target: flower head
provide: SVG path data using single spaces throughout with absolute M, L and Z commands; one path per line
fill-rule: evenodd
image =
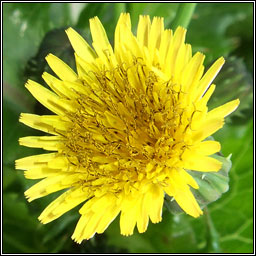
M 164 28 L 163 18 L 155 17 L 151 23 L 149 16 L 140 16 L 136 36 L 132 34 L 129 14 L 121 14 L 115 32 L 114 50 L 110 45 L 104 29 L 97 17 L 90 19 L 90 26 L 93 42 L 93 50 L 82 37 L 71 28 L 65 30 L 75 52 L 77 74 L 57 57 L 50 54 L 46 57 L 47 62 L 58 78 L 45 72 L 42 77 L 52 90 L 51 91 L 30 79 L 25 86 L 37 100 L 55 114 L 47 115 L 21 114 L 20 121 L 33 128 L 49 133 L 51 136 L 41 136 L 20 138 L 20 144 L 29 147 L 42 148 L 53 152 L 23 158 L 16 161 L 16 169 L 25 170 L 26 179 L 43 179 L 27 190 L 25 194 L 29 201 L 39 198 L 60 190 L 67 189 L 64 193 L 51 203 L 38 218 L 44 224 L 52 221 L 79 204 L 85 202 L 79 212 L 81 216 L 72 237 L 77 243 L 90 238 L 96 233 L 102 233 L 120 212 L 120 226 L 122 235 L 132 235 L 136 223 L 139 232 L 145 232 L 150 218 L 153 223 L 160 222 L 165 193 L 172 197 L 187 214 L 196 217 L 200 216 L 202 212 L 189 187 L 197 189 L 198 185 L 191 175 L 186 170 L 206 172 L 217 172 L 221 167 L 221 163 L 210 156 L 221 149 L 218 141 L 204 140 L 223 126 L 225 117 L 237 108 L 239 100 L 232 101 L 208 112 L 207 103 L 215 88 L 211 83 L 224 63 L 224 58 L 220 58 L 204 73 L 204 55 L 198 52 L 192 56 L 191 46 L 184 43 L 186 30 L 179 26 L 175 32 Z

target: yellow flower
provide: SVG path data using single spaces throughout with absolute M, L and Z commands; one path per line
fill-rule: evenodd
M 204 140 L 223 126 L 225 117 L 237 108 L 239 100 L 232 101 L 208 112 L 207 103 L 215 88 L 211 83 L 224 63 L 224 58 L 220 58 L 204 73 L 203 61 L 205 57 L 200 51 L 192 56 L 191 46 L 184 43 L 186 30 L 179 26 L 175 32 L 164 28 L 163 18 L 154 17 L 151 24 L 149 16 L 140 16 L 136 36 L 131 31 L 130 14 L 121 14 L 115 32 L 114 50 L 110 45 L 105 30 L 97 17 L 90 19 L 90 26 L 93 42 L 93 50 L 80 35 L 71 28 L 65 31 L 75 51 L 77 73 L 55 56 L 49 54 L 45 59 L 58 78 L 45 72 L 42 77 L 54 92 L 31 80 L 27 82 L 26 87 L 37 100 L 56 115 L 21 114 L 19 121 L 33 128 L 49 133 L 52 136 L 37 136 L 20 138 L 20 144 L 29 147 L 42 148 L 53 152 L 23 158 L 16 161 L 16 169 L 25 170 L 25 177 L 29 179 L 43 179 L 25 192 L 28 202 L 66 188 L 64 193 L 51 203 L 38 218 L 44 224 L 52 221 L 79 204 L 85 202 L 79 212 L 81 216 L 72 237 L 79 244 L 85 239 L 89 239 L 96 233 L 103 233 L 110 223 L 120 214 L 120 227 L 122 235 L 132 235 L 136 223 L 139 232 L 146 231 L 149 219 L 154 223 L 160 222 L 165 193 L 174 198 L 181 208 L 188 214 L 194 217 L 200 216 L 202 212 L 189 187 L 198 189 L 198 185 L 186 170 L 206 172 L 217 172 L 221 167 L 221 163 L 210 156 L 220 150 L 220 142 Z

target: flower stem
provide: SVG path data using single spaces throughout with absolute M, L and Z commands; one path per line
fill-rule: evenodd
M 183 26 L 181 27 L 187 28 L 189 24 L 195 9 L 197 3 L 180 3 L 175 17 L 172 23 L 172 29 L 176 30 L 175 29 L 179 26 Z
M 221 253 L 221 249 L 219 243 L 219 235 L 217 231 L 214 226 L 214 224 L 210 216 L 210 214 L 207 207 L 205 207 L 204 212 L 204 214 L 206 222 L 207 228 L 207 239 L 206 250 L 209 252 L 217 253 Z

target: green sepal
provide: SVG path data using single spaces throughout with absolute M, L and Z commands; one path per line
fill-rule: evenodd
M 187 170 L 188 173 L 194 178 L 198 185 L 199 189 L 190 188 L 201 208 L 203 208 L 207 205 L 217 200 L 221 197 L 223 193 L 227 192 L 229 188 L 229 171 L 231 168 L 232 164 L 230 159 L 231 155 L 224 157 L 216 154 L 212 156 L 218 160 L 222 162 L 222 169 L 217 172 L 200 172 Z M 184 212 L 182 210 L 174 199 L 175 198 L 165 195 L 164 206 L 173 214 L 178 214 Z
M 230 154 L 227 158 L 217 155 L 213 155 L 215 156 L 213 157 L 222 162 L 222 167 L 220 171 L 216 172 L 209 172 L 205 173 L 192 171 L 188 171 L 191 175 L 196 181 L 199 186 L 199 189 L 195 189 L 191 188 L 192 191 L 197 201 L 201 207 L 208 205 L 208 204 L 217 200 L 221 197 L 223 193 L 227 192 L 229 188 L 229 177 L 228 173 L 231 168 L 232 164 L 230 159 L 231 155 Z

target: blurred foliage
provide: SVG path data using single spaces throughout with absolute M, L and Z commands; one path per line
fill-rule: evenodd
M 253 113 L 253 82 L 251 73 L 248 71 L 244 62 L 241 58 L 238 58 L 233 56 L 227 58 L 219 76 L 217 76 L 214 82 L 217 86 L 214 93 L 209 102 L 209 108 L 212 109 L 229 101 L 239 98 L 240 102 L 239 108 L 235 111 L 231 118 L 233 124 L 240 124 L 248 121 L 252 117 Z
M 39 153 L 42 151 L 18 146 L 18 137 L 43 134 L 18 123 L 20 112 L 43 114 L 47 110 L 39 105 L 24 88 L 25 81 L 30 78 L 41 82 L 41 73 L 48 68 L 44 59 L 50 51 L 60 57 L 70 65 L 74 66 L 73 52 L 63 30 L 72 25 L 91 43 L 88 18 L 98 15 L 103 24 L 112 43 L 115 25 L 120 13 L 125 11 L 130 12 L 134 31 L 140 14 L 148 14 L 152 17 L 161 16 L 165 18 L 165 26 L 171 28 L 177 21 L 176 12 L 182 7 L 182 3 L 19 3 L 3 3 L 3 161 L 3 253 L 125 253 L 129 252 L 140 253 L 209 253 L 213 252 L 236 253 L 253 253 L 253 132 L 252 109 L 253 33 L 253 3 L 198 3 L 188 27 L 186 42 L 191 43 L 194 51 L 201 51 L 206 54 L 206 69 L 216 59 L 221 56 L 226 57 L 226 63 L 216 79 L 217 87 L 210 108 L 232 99 L 239 97 L 242 103 L 237 112 L 228 119 L 228 124 L 213 137 L 222 143 L 222 153 L 226 157 L 232 152 L 229 189 L 222 197 L 204 209 L 205 214 L 196 220 L 184 214 L 172 215 L 165 208 L 162 222 L 158 224 L 150 223 L 147 232 L 143 234 L 136 233 L 130 237 L 121 237 L 118 225 L 119 217 L 112 223 L 105 233 L 79 245 L 75 244 L 70 238 L 79 216 L 77 207 L 54 222 L 46 225 L 40 224 L 37 218 L 43 209 L 57 194 L 51 195 L 29 204 L 25 200 L 23 192 L 35 182 L 24 179 L 22 172 L 14 170 L 14 160 L 26 156 Z

